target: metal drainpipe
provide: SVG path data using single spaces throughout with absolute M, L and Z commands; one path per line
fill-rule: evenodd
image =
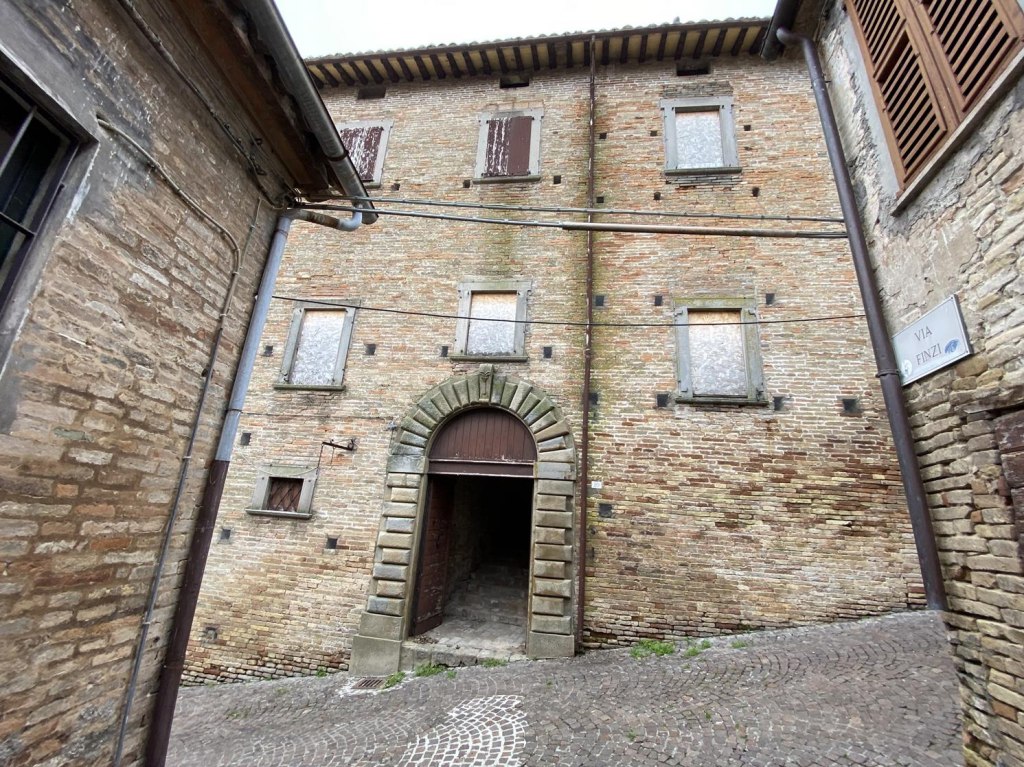
M 584 360 L 584 375 L 582 397 L 581 456 L 580 465 L 581 499 L 580 504 L 578 529 L 579 583 L 576 616 L 576 638 L 578 646 L 582 644 L 586 587 L 587 541 L 587 513 L 589 494 L 589 429 L 592 364 L 593 301 L 594 259 L 594 231 L 587 229 L 585 293 L 587 308 L 587 327 L 585 333 Z M 588 179 L 587 184 L 587 206 L 590 210 L 594 204 L 595 180 L 596 69 L 595 50 L 595 37 L 590 42 Z M 587 210 L 587 223 L 593 222 L 593 211 Z
M 345 231 L 352 231 L 360 226 L 363 217 L 361 211 L 356 211 L 350 219 L 339 219 L 319 213 L 300 210 L 289 210 L 279 217 L 270 245 L 267 259 L 234 379 L 226 413 L 214 459 L 210 466 L 194 526 L 173 623 L 153 707 L 152 721 L 146 746 L 145 764 L 149 767 L 163 767 L 188 643 L 230 460 L 242 408 L 251 378 L 263 330 L 292 221 L 298 219 Z
M 895 356 L 886 326 L 876 282 L 847 164 L 818 56 L 813 43 L 809 38 L 781 27 L 776 32 L 779 41 L 786 45 L 800 45 L 808 68 L 848 235 L 855 268 L 885 404 L 899 464 L 922 575 L 928 608 L 936 610 L 946 610 L 946 596 L 927 499 L 918 463 Z

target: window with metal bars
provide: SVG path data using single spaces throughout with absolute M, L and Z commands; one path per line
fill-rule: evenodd
M 56 196 L 62 187 L 62 181 L 77 147 L 77 142 L 48 114 L 7 81 L 0 77 L 0 309 L 6 305 L 35 239 Z
M 337 125 L 339 136 L 349 153 L 362 181 L 371 186 L 380 184 L 383 170 L 383 166 L 388 140 L 393 124 L 392 120 L 378 120 L 347 123 Z
M 513 112 L 500 112 L 481 116 L 476 174 L 477 181 L 527 179 L 539 175 L 540 126 L 542 115 L 542 110 L 522 110 Z
M 311 517 L 311 508 L 316 476 L 316 468 L 274 465 L 266 467 L 258 474 L 252 500 L 247 511 L 250 515 L 307 518 Z
M 994 81 L 1024 49 L 1024 13 L 1016 0 L 851 0 L 847 5 L 872 81 L 875 98 L 882 114 L 884 128 L 901 188 L 919 173 L 982 98 Z

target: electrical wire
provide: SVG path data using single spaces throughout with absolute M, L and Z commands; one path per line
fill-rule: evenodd
M 842 224 L 846 222 L 840 217 L 713 213 L 705 213 L 670 211 L 658 211 L 608 208 L 516 205 L 456 202 L 411 198 L 367 197 L 345 195 L 337 198 L 346 200 L 456 208 L 499 210 L 521 212 L 541 212 L 639 216 L 708 219 L 833 223 Z M 315 207 L 314 203 L 303 207 Z
M 635 322 L 592 322 L 565 320 L 527 320 L 496 318 L 486 318 L 438 312 L 430 312 L 378 307 L 340 301 L 280 295 L 274 294 L 272 299 L 318 305 L 328 307 L 411 316 L 442 319 L 469 320 L 476 322 L 497 322 L 514 324 L 568 327 L 650 328 L 665 327 L 688 327 L 690 323 L 662 322 L 641 323 Z M 704 323 L 700 326 L 790 324 L 860 319 L 866 316 L 861 313 L 852 314 L 823 316 L 805 318 L 785 318 L 764 320 Z
M 650 225 L 619 223 L 525 220 L 454 215 L 417 211 L 399 211 L 375 206 L 375 212 L 382 215 L 497 225 L 559 229 L 569 231 L 594 231 L 711 236 L 728 236 L 762 238 L 829 239 L 846 239 L 846 231 L 774 229 L 753 228 L 745 229 L 714 227 Z M 350 212 L 361 210 L 353 207 L 329 204 L 305 204 L 304 208 L 316 210 L 328 210 Z

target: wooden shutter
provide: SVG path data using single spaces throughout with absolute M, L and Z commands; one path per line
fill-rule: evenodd
M 930 158 L 955 127 L 960 124 L 985 90 L 1024 46 L 1024 16 L 1016 0 L 851 0 L 848 6 L 872 79 L 901 185 L 905 184 Z
M 488 126 L 484 176 L 490 177 L 519 176 L 530 175 L 530 153 L 533 125 L 533 116 L 511 116 L 488 120 Z
M 894 0 L 854 0 L 848 6 L 855 23 L 874 83 L 876 96 L 884 115 L 886 132 L 901 184 L 918 170 L 949 133 L 949 124 L 943 109 L 943 93 L 937 90 L 927 71 L 931 62 L 922 54 L 921 47 L 913 34 L 912 23 Z
M 370 126 L 343 127 L 339 129 L 339 136 L 349 153 L 362 181 L 367 182 L 372 182 L 377 180 L 374 175 L 379 150 L 384 128 L 379 126 Z
M 959 113 L 965 114 L 1001 70 L 1022 47 L 1021 26 L 1022 13 L 1015 0 L 1010 0 L 1012 6 L 996 0 L 932 0 L 921 5 L 935 40 L 941 49 L 939 61 L 950 87 L 952 99 Z

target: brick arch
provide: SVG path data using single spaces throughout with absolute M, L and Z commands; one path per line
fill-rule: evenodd
M 419 531 L 423 515 L 428 449 L 432 439 L 452 417 L 471 408 L 492 407 L 511 413 L 523 422 L 537 443 L 532 520 L 531 583 L 527 633 L 527 655 L 538 658 L 571 656 L 575 650 L 573 625 L 576 593 L 573 584 L 576 564 L 573 549 L 575 520 L 576 452 L 571 430 L 559 407 L 547 393 L 525 381 L 497 371 L 493 365 L 482 365 L 477 372 L 454 376 L 424 393 L 403 418 L 393 438 L 387 465 L 385 498 L 376 546 L 368 598 L 352 648 L 350 672 L 360 675 L 382 675 L 399 670 L 402 642 L 408 635 Z

